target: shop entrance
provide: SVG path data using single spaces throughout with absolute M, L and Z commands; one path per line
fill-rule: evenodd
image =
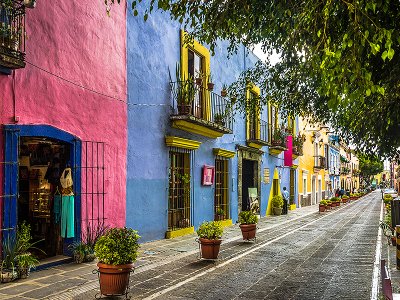
M 19 151 L 18 160 L 19 164 L 18 201 L 17 205 L 18 219 L 19 224 L 25 221 L 31 228 L 31 233 L 34 241 L 41 241 L 35 246 L 44 252 L 38 251 L 34 254 L 40 258 L 63 254 L 63 239 L 61 236 L 61 197 L 62 187 L 60 184 L 60 177 L 64 169 L 70 166 L 70 158 L 71 148 L 69 144 L 53 139 L 38 137 L 21 137 L 19 143 Z M 73 224 L 68 224 L 73 227 Z
M 46 125 L 3 125 L 4 141 L 4 161 L 0 163 L 3 167 L 2 172 L 3 188 L 1 197 L 3 202 L 1 214 L 1 232 L 3 242 L 7 240 L 9 236 L 15 236 L 19 224 L 24 221 L 30 225 L 34 241 L 45 239 L 34 246 L 45 251 L 45 255 L 39 251 L 35 253 L 39 259 L 70 254 L 69 245 L 80 238 L 81 232 L 81 155 L 82 143 L 75 136 L 54 127 Z M 64 239 L 61 236 L 61 224 L 57 223 L 54 215 L 58 210 L 54 210 L 54 197 L 62 192 L 67 193 L 60 190 L 58 183 L 64 169 L 70 163 L 73 183 L 71 190 L 74 195 L 74 203 L 68 207 L 68 213 L 73 211 L 74 218 L 67 220 L 71 227 L 65 226 L 70 229 Z M 58 261 L 58 258 L 53 258 L 47 262 Z
M 257 162 L 252 160 L 243 159 L 242 172 L 242 211 L 249 210 L 250 210 L 250 203 L 249 198 L 248 189 L 251 188 L 257 187 L 256 180 L 256 171 L 255 166 Z

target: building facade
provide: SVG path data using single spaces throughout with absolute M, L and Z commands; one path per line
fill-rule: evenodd
M 292 136 L 298 125 L 293 121 L 290 133 L 280 126 L 289 127 L 281 120 L 278 108 L 272 105 L 244 113 L 235 111 L 235 99 L 223 94 L 223 86 L 236 81 L 241 72 L 254 65 L 259 59 L 244 47 L 240 47 L 237 53 L 227 58 L 226 43 L 220 42 L 212 56 L 207 46 L 196 42 L 185 44 L 185 33 L 176 22 L 172 21 L 164 14 L 155 11 L 146 22 L 129 14 L 127 19 L 128 102 L 127 214 L 126 225 L 138 229 L 144 241 L 168 238 L 191 233 L 205 220 L 222 220 L 225 225 L 236 223 L 240 211 L 249 209 L 257 202 L 261 217 L 271 213 L 270 198 L 275 194 L 279 194 L 284 185 L 290 192 L 293 203 L 297 203 L 297 176 L 296 163 L 292 154 Z M 242 88 L 248 97 L 257 97 L 263 88 L 250 84 Z
M 327 192 L 329 189 L 329 183 L 328 162 L 327 158 L 329 154 L 327 128 L 323 126 L 308 123 L 308 122 L 299 118 L 299 128 L 301 128 L 300 134 L 304 134 L 305 138 L 303 156 L 299 158 L 299 179 L 299 194 L 300 206 L 306 206 L 316 204 L 327 196 Z
M 340 154 L 339 150 L 340 148 L 339 141 L 339 137 L 336 135 L 329 135 L 329 171 L 330 187 L 334 194 L 337 189 L 340 189 Z
M 18 9 L 20 14 L 10 14 L 4 10 L 0 13 L 2 20 L 13 33 L 20 33 L 17 43 L 10 43 L 10 38 L 3 35 L 0 49 L 2 53 L 0 83 L 2 91 L 0 110 L 0 120 L 2 135 L 0 142 L 0 174 L 2 203 L 0 214 L 3 235 L 15 234 L 16 226 L 24 221 L 30 225 L 35 239 L 45 239 L 37 246 L 46 252 L 46 256 L 54 256 L 67 253 L 67 246 L 91 230 L 105 224 L 112 226 L 123 226 L 125 222 L 127 114 L 126 97 L 126 12 L 124 7 L 115 7 L 111 17 L 106 17 L 103 2 L 74 2 L 40 3 L 33 9 L 25 9 L 22 1 L 13 1 L 13 11 Z M 60 206 L 67 202 L 64 197 L 68 197 L 68 219 L 60 215 Z M 60 181 L 61 176 L 70 178 L 69 183 L 63 186 Z M 15 15 L 25 17 L 25 22 L 16 19 Z

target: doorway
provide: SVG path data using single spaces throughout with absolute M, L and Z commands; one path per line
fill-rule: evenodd
M 311 195 L 312 199 L 311 198 L 312 205 L 315 204 L 316 204 L 316 179 L 314 175 L 312 178 L 312 189 L 311 193 L 312 191 Z
M 60 254 L 69 255 L 71 251 L 67 248 L 75 240 L 80 238 L 81 230 L 81 152 L 82 146 L 81 141 L 71 134 L 49 125 L 3 125 L 4 141 L 3 198 L 1 230 L 3 242 L 10 236 L 15 236 L 18 225 L 24 221 L 31 226 L 31 233 L 35 241 L 45 238 L 45 240 L 37 244 L 37 248 L 44 250 L 47 254 L 35 253 L 40 259 Z M 74 222 L 68 222 L 74 226 L 74 237 L 67 237 L 59 241 L 59 235 L 54 220 L 54 195 L 57 189 L 54 180 L 63 169 L 68 163 L 71 167 L 73 183 L 74 203 Z
M 257 187 L 256 180 L 256 161 L 251 160 L 243 159 L 242 166 L 242 211 L 249 210 L 250 210 L 250 206 L 248 189 Z
M 296 170 L 294 169 L 290 169 L 290 200 L 290 204 L 295 204 L 294 197 L 295 199 L 295 186 Z
M 21 137 L 19 143 L 19 149 L 18 160 L 19 164 L 18 199 L 17 208 L 18 216 L 18 224 L 25 222 L 30 226 L 33 242 L 37 242 L 36 247 L 43 251 L 36 251 L 35 255 L 40 258 L 59 255 L 63 255 L 63 240 L 61 237 L 61 192 L 60 177 L 64 169 L 70 164 L 69 160 L 71 151 L 70 146 L 66 143 L 52 139 L 41 137 Z

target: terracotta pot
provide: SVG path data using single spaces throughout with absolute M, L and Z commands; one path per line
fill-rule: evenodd
M 215 259 L 219 256 L 218 255 L 220 249 L 220 245 L 222 241 L 221 239 L 215 240 L 203 239 L 205 238 L 199 238 L 199 239 L 201 246 L 201 257 L 205 259 Z
M 207 83 L 208 90 L 213 91 L 214 87 L 214 83 L 208 82 L 210 83 Z
M 282 214 L 282 208 L 273 207 L 273 209 L 274 215 L 278 215 L 278 216 Z
M 126 294 L 129 283 L 129 279 L 130 273 L 134 266 L 133 263 L 121 265 L 110 265 L 99 262 L 97 265 L 100 273 L 99 277 L 100 287 L 100 291 L 102 295 L 121 295 Z
M 201 86 L 202 84 L 202 78 L 196 78 L 195 81 L 197 85 Z
M 227 91 L 225 90 L 221 90 L 221 95 L 222 97 L 226 97 L 227 95 Z
M 256 224 L 241 224 L 239 226 L 242 232 L 243 240 L 247 240 L 254 239 L 256 234 Z
M 342 203 L 347 203 L 347 199 L 342 199 Z
M 396 237 L 392 236 L 391 235 L 391 240 L 392 246 L 396 246 Z
M 193 107 L 189 104 L 190 105 L 180 104 L 178 106 L 178 113 L 181 115 L 186 115 L 191 113 L 191 108 Z
M 332 205 L 330 204 L 326 206 L 327 209 L 331 209 L 332 207 Z
M 326 210 L 326 206 L 324 205 L 319 205 L 319 212 L 324 212 Z
M 30 269 L 29 267 L 25 267 L 23 268 L 18 268 L 17 273 L 18 271 L 18 278 L 22 279 L 26 279 L 29 275 L 30 273 Z

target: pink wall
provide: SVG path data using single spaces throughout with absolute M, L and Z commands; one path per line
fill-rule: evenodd
M 13 76 L 0 75 L 0 124 L 42 124 L 51 125 L 74 135 L 83 140 L 106 142 L 106 216 L 113 225 L 121 226 L 125 224 L 126 175 L 126 141 L 127 137 L 126 122 L 127 118 L 126 93 L 126 5 L 114 5 L 109 18 L 106 13 L 104 1 L 56 1 L 45 0 L 38 1 L 37 8 L 26 10 L 26 67 L 15 71 Z M 112 97 L 107 97 L 77 86 L 46 72 L 50 72 L 87 88 Z M 13 95 L 15 95 L 15 115 L 14 114 Z M 19 119 L 18 123 L 13 122 L 16 115 Z

